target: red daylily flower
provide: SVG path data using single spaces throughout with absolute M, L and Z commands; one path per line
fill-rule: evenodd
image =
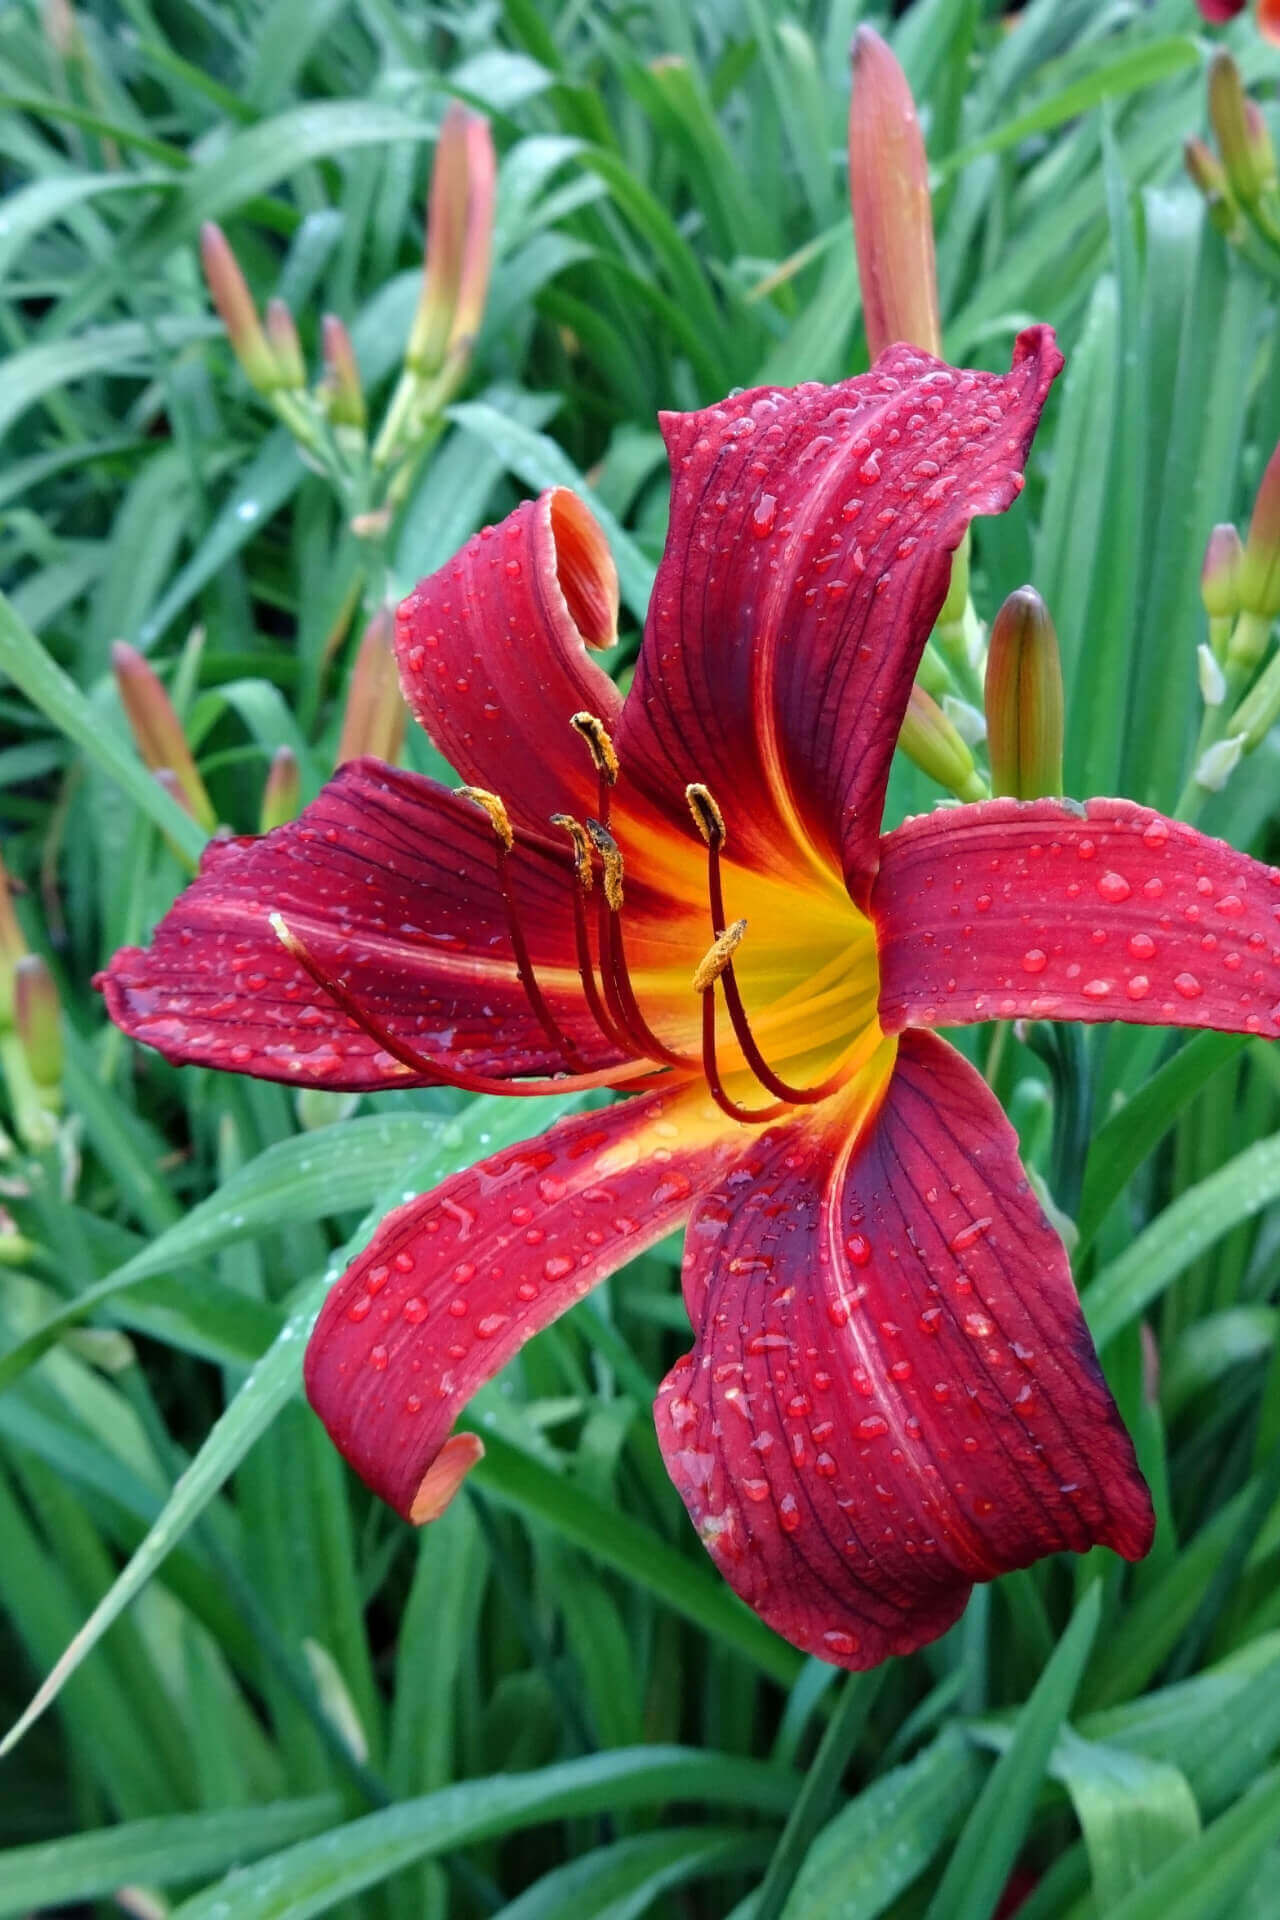
M 607 1083 L 635 1095 L 503 1152 L 395 1211 L 328 1297 L 307 1353 L 306 1389 L 338 1445 L 369 1485 L 412 1521 L 435 1516 L 483 1449 L 473 1435 L 448 1436 L 464 1403 L 523 1343 L 634 1254 L 685 1223 L 684 1289 L 696 1343 L 661 1385 L 655 1415 L 667 1467 L 715 1561 L 737 1592 L 794 1644 L 854 1669 L 918 1647 L 953 1624 L 973 1585 L 1054 1550 L 1104 1543 L 1133 1559 L 1150 1546 L 1152 1507 L 1081 1318 L 1065 1255 L 1020 1167 L 1014 1134 L 980 1075 L 930 1027 L 1016 1016 L 1280 1030 L 1280 874 L 1128 800 L 995 802 L 947 808 L 880 837 L 885 781 L 917 665 L 969 518 L 1010 505 L 1048 387 L 1062 364 L 1047 327 L 1021 335 L 1008 376 L 959 371 L 904 345 L 842 385 L 758 390 L 663 422 L 673 476 L 670 526 L 633 687 L 624 701 L 586 651 L 614 637 L 617 581 L 602 534 L 575 495 L 554 489 L 478 535 L 400 608 L 396 645 L 408 701 L 469 787 L 460 793 L 368 760 L 346 765 L 300 819 L 259 839 L 217 844 L 146 950 L 117 953 L 102 983 L 113 1019 L 170 1058 L 340 1089 L 433 1083 L 516 1092 Z
M 1245 10 L 1249 0 L 1197 0 L 1197 5 L 1203 18 L 1213 24 L 1224 24 Z M 1280 0 L 1256 0 L 1257 25 L 1264 36 L 1274 41 L 1280 41 Z

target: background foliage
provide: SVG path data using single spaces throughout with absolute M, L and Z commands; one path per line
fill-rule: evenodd
M 1048 1063 L 1010 1036 L 997 1075 L 1030 1161 L 1079 1224 L 1076 1277 L 1161 1512 L 1150 1560 L 1051 1562 L 982 1590 L 951 1635 L 912 1660 L 851 1680 L 796 1655 L 741 1609 L 707 1564 L 660 1466 L 647 1403 L 686 1335 L 670 1247 L 642 1259 L 534 1344 L 475 1409 L 489 1454 L 446 1519 L 416 1538 L 356 1486 L 297 1397 L 301 1337 L 321 1291 L 385 1206 L 548 1117 L 430 1092 L 341 1103 L 167 1065 L 108 1030 L 88 979 L 114 946 L 141 937 L 180 886 L 194 828 L 139 771 L 107 665 L 117 637 L 145 651 L 169 683 L 221 820 L 252 831 L 272 751 L 292 745 L 309 796 L 331 768 L 356 635 L 361 556 L 329 493 L 250 392 L 207 305 L 193 245 L 201 219 L 224 224 L 258 295 L 285 294 L 314 358 L 322 309 L 347 320 L 372 394 L 392 380 L 417 295 L 423 199 L 435 131 L 450 94 L 490 114 L 501 156 L 497 267 L 470 383 L 396 530 L 393 573 L 404 588 L 532 486 L 580 485 L 617 538 L 632 655 L 666 511 L 656 409 L 710 401 L 737 384 L 836 377 L 865 364 L 843 168 L 850 33 L 886 10 L 847 0 L 185 0 L 13 0 L 0 13 L 1 570 L 13 597 L 0 619 L 0 814 L 27 940 L 50 960 L 64 1004 L 64 1124 L 51 1145 L 6 1147 L 0 1371 L 0 1716 L 13 1723 L 46 1673 L 57 1698 L 0 1766 L 0 1915 L 113 1896 L 141 1915 L 596 1920 L 653 1913 L 761 1920 L 982 1920 L 1022 1891 L 1026 1920 L 1263 1920 L 1280 1871 L 1280 1260 L 1280 1060 L 1260 1042 L 1099 1029 Z M 1119 792 L 1172 809 L 1192 763 L 1200 551 L 1213 521 L 1242 516 L 1280 427 L 1275 281 L 1227 247 L 1181 175 L 1180 140 L 1203 127 L 1205 47 L 1191 0 L 1032 0 L 1010 31 L 985 0 L 915 0 L 894 31 L 929 131 L 948 355 L 996 367 L 1025 321 L 1051 319 L 1069 356 L 1017 508 L 976 530 L 974 592 L 982 615 L 1031 578 L 1056 614 L 1068 680 L 1068 791 Z M 1275 858 L 1276 745 L 1268 741 L 1207 810 L 1204 824 Z M 1242 19 L 1227 37 L 1265 102 L 1278 66 Z M 895 814 L 937 797 L 909 767 L 895 774 Z

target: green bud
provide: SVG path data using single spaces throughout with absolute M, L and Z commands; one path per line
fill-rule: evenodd
M 1027 799 L 1061 795 L 1063 788 L 1064 695 L 1057 635 L 1045 602 L 1033 588 L 1026 585 L 1006 598 L 991 629 L 985 687 L 988 744 L 993 790 L 999 796 Z

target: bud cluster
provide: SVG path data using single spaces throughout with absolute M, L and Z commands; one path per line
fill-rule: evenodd
M 233 249 L 220 227 L 209 221 L 202 230 L 200 248 L 206 283 L 246 379 L 293 435 L 307 462 L 328 477 L 344 503 L 353 530 L 363 538 L 380 542 L 440 428 L 443 412 L 464 378 L 488 296 L 496 193 L 496 159 L 487 119 L 455 103 L 444 116 L 437 145 L 430 193 L 423 291 L 406 346 L 402 373 L 384 418 L 371 442 L 366 398 L 352 337 L 340 317 L 326 313 L 320 323 L 322 375 L 311 385 L 295 319 L 283 299 L 272 298 L 261 317 Z
M 1208 115 L 1215 146 L 1196 135 L 1184 143 L 1184 160 L 1190 178 L 1204 198 L 1210 220 L 1225 237 L 1248 252 L 1280 253 L 1280 185 L 1272 136 L 1262 109 L 1246 94 L 1238 66 L 1226 48 L 1218 48 L 1208 66 Z

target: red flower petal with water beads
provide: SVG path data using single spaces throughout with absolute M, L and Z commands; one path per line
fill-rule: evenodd
M 516 975 L 491 823 L 478 807 L 427 780 L 366 760 L 347 764 L 297 820 L 260 838 L 210 843 L 199 875 L 157 927 L 151 948 L 119 951 L 99 980 L 113 1021 L 175 1062 L 204 1064 L 284 1081 L 352 1089 L 402 1085 L 413 1077 L 343 1010 L 283 948 L 268 919 L 273 912 L 392 1035 L 448 1068 L 502 1076 L 560 1071 L 580 1063 L 596 1069 L 615 1059 L 586 1010 L 576 964 L 569 846 L 519 839 L 507 865 L 541 990 L 555 1020 L 577 1048 L 576 1062 L 551 1044 Z
M 741 1131 L 724 1120 L 700 1088 L 652 1094 L 562 1122 L 541 1138 L 506 1149 L 392 1213 L 327 1298 L 305 1356 L 307 1395 L 343 1454 L 369 1486 L 407 1519 L 433 1519 L 482 1449 L 472 1435 L 445 1440 L 465 1404 L 519 1349 L 617 1268 L 684 1222 L 694 1199 L 737 1151 Z
M 904 345 L 893 348 L 866 374 L 837 385 L 748 391 L 703 412 L 662 417 L 673 474 L 670 524 L 635 679 L 616 735 L 624 774 L 640 783 L 652 800 L 678 812 L 684 783 L 700 780 L 733 806 L 729 840 L 742 858 L 769 871 L 789 859 L 803 867 L 819 852 L 844 871 L 856 904 L 865 905 L 890 760 L 920 655 L 947 588 L 948 558 L 974 514 L 1005 510 L 1022 487 L 1022 466 L 1050 383 L 1062 364 L 1049 328 L 1020 335 L 1009 376 L 960 371 Z
M 1000 800 L 923 815 L 885 837 L 872 907 L 881 954 L 880 1019 L 886 1030 L 1018 1017 L 1181 1025 L 1264 1034 L 1280 1034 L 1280 873 L 1195 830 L 1126 800 L 1096 799 L 1079 809 L 1054 801 Z
M 906 1033 L 879 1112 L 862 1125 L 844 1097 L 759 1137 L 693 1213 L 687 1236 L 685 1287 L 698 1344 L 664 1381 L 657 1407 L 658 1434 L 668 1468 L 713 1558 L 734 1589 L 779 1632 L 803 1650 L 860 1669 L 934 1639 L 960 1615 L 972 1585 L 1063 1548 L 1080 1551 L 1099 1541 L 1134 1559 L 1149 1549 L 1154 1515 L 1128 1439 L 1098 1368 L 1061 1246 L 1029 1188 L 1011 1128 L 986 1084 L 956 1052 L 930 1034 Z
M 522 504 L 502 524 L 479 531 L 446 566 L 419 584 L 397 610 L 396 646 L 405 696 L 422 726 L 464 781 L 501 793 L 514 819 L 542 832 L 554 812 L 596 813 L 598 788 L 586 750 L 569 729 L 571 715 L 588 710 L 612 728 L 622 701 L 612 679 L 588 657 L 587 648 L 611 645 L 616 635 L 618 579 L 604 536 L 582 501 L 563 488 Z

